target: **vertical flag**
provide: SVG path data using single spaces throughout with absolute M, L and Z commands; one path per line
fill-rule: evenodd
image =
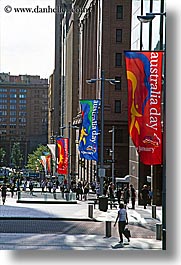
M 138 152 L 140 157 L 140 161 L 145 164 L 150 165 L 162 164 L 162 141 L 161 118 L 161 101 L 162 79 L 162 61 L 163 51 L 125 51 L 126 72 L 127 76 L 128 86 L 128 113 L 129 133 Z
M 51 154 L 50 154 L 46 156 L 46 159 L 47 171 L 48 174 L 51 174 Z
M 93 160 L 98 161 L 98 125 L 97 121 L 98 117 L 98 108 L 100 105 L 100 100 L 80 100 L 82 117 L 82 123 L 80 131 L 79 140 L 79 144 L 80 158 L 83 158 L 89 160 Z
M 40 163 L 43 165 L 46 176 L 47 174 L 47 167 L 46 160 L 46 156 L 41 156 L 40 159 Z
M 68 138 L 65 138 L 57 137 L 56 141 L 57 147 L 57 173 L 60 174 L 67 174 L 68 172 Z

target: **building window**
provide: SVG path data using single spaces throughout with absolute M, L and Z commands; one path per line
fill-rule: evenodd
M 10 92 L 16 93 L 16 89 L 10 89 Z
M 19 100 L 19 104 L 26 104 L 26 100 Z
M 10 110 L 16 110 L 16 105 L 10 105 Z
M 0 92 L 7 92 L 7 89 L 3 88 L 0 88 Z
M 16 118 L 10 118 L 10 122 L 14 123 L 15 121 L 16 123 Z
M 121 101 L 119 100 L 115 100 L 115 113 L 121 113 Z
M 11 99 L 10 102 L 12 104 L 16 104 L 16 99 Z
M 16 116 L 16 111 L 10 111 L 10 116 Z
M 7 105 L 0 105 L 0 109 L 3 110 L 3 109 L 7 109 Z
M 0 116 L 6 116 L 7 115 L 7 111 L 0 111 Z
M 122 41 L 122 29 L 116 29 L 116 42 L 121 43 Z
M 117 5 L 116 16 L 117 19 L 123 19 L 123 6 L 121 5 Z
M 7 98 L 7 94 L 0 94 L 0 98 Z
M 19 94 L 19 98 L 26 98 L 26 94 Z
M 18 96 L 15 94 L 10 94 L 10 98 L 16 98 Z
M 116 76 L 115 79 L 116 80 L 120 82 L 116 83 L 115 84 L 115 90 L 121 90 L 121 76 Z
M 116 53 L 116 54 L 115 62 L 116 60 L 115 64 L 117 68 L 118 67 L 122 66 L 122 53 Z

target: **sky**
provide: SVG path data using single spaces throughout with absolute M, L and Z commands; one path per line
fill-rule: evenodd
M 40 75 L 41 78 L 48 78 L 53 73 L 54 65 L 54 52 L 55 34 L 54 36 L 55 29 L 54 25 L 55 17 L 55 13 L 52 12 L 48 13 L 36 13 L 42 9 L 49 6 L 53 9 L 55 5 L 53 0 L 0 0 L 0 72 L 9 73 L 12 75 L 26 74 L 31 75 Z M 33 13 L 23 12 L 16 13 L 14 8 L 28 8 L 32 8 Z

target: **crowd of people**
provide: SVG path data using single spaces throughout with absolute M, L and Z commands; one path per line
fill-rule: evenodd
M 140 201 L 146 210 L 147 204 L 151 204 L 152 194 L 148 186 L 144 184 L 142 188 L 137 195 L 137 192 L 132 184 L 126 184 L 121 187 L 115 187 L 113 183 L 111 182 L 104 181 L 103 186 L 103 196 L 109 197 L 112 201 L 117 200 L 119 205 L 122 201 L 126 207 L 131 201 L 131 209 L 135 209 L 136 198 L 140 198 Z M 65 193 L 70 191 L 76 193 L 76 200 L 88 200 L 88 195 L 90 191 L 96 194 L 97 198 L 100 196 L 100 182 L 92 182 L 90 183 L 86 181 L 72 181 L 70 187 L 69 187 L 66 179 L 61 182 L 58 181 L 58 179 L 43 179 L 40 183 L 41 192 L 43 193 L 46 192 L 53 193 L 55 199 L 56 197 L 56 192 L 60 192 Z M 33 195 L 34 185 L 33 181 L 25 181 L 21 183 L 17 180 L 12 179 L 8 188 L 11 194 L 11 197 L 13 197 L 15 191 L 29 191 L 30 195 Z M 5 184 L 0 187 L 3 204 L 5 203 L 7 191 L 7 187 Z

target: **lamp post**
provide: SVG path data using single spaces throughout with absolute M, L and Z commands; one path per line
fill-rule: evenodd
M 115 152 L 114 148 L 115 150 L 114 146 L 115 132 L 115 128 L 116 127 L 112 126 L 112 130 L 109 130 L 109 133 L 112 133 L 112 148 L 111 152 L 112 160 L 112 180 L 113 186 L 115 184 L 114 171 L 114 162 L 115 156 Z
M 165 24 L 165 46 L 164 65 L 164 76 L 163 95 L 163 164 L 162 183 L 162 249 L 166 251 L 166 22 Z M 146 13 L 146 16 L 137 16 L 138 20 L 142 23 L 145 23 L 152 22 L 156 15 L 161 16 L 160 29 L 160 47 L 163 51 L 163 19 L 164 15 L 166 18 L 166 12 L 163 12 L 159 13 Z M 163 11 L 164 7 L 164 1 L 162 1 L 161 4 L 161 8 Z
M 99 173 L 100 181 L 100 193 L 101 197 L 103 193 L 103 180 L 105 176 L 104 159 L 104 93 L 105 81 L 107 81 L 111 84 L 114 85 L 118 82 L 121 82 L 118 80 L 107 78 L 105 78 L 104 71 L 103 69 L 101 72 L 101 78 L 99 78 L 87 80 L 86 81 L 88 84 L 95 83 L 98 81 L 101 81 L 101 146 L 100 163 Z
M 68 128 L 68 174 L 67 172 L 68 180 L 68 187 L 70 190 L 71 182 L 71 177 L 70 173 L 71 169 L 70 171 L 71 167 L 70 162 L 71 162 L 70 157 L 71 159 L 71 147 L 70 140 L 71 142 L 70 132 L 71 128 L 74 129 L 79 129 L 79 127 L 77 126 L 71 125 L 71 121 L 70 123 L 69 121 L 68 126 L 63 126 L 59 128 L 63 130 L 67 128 Z

